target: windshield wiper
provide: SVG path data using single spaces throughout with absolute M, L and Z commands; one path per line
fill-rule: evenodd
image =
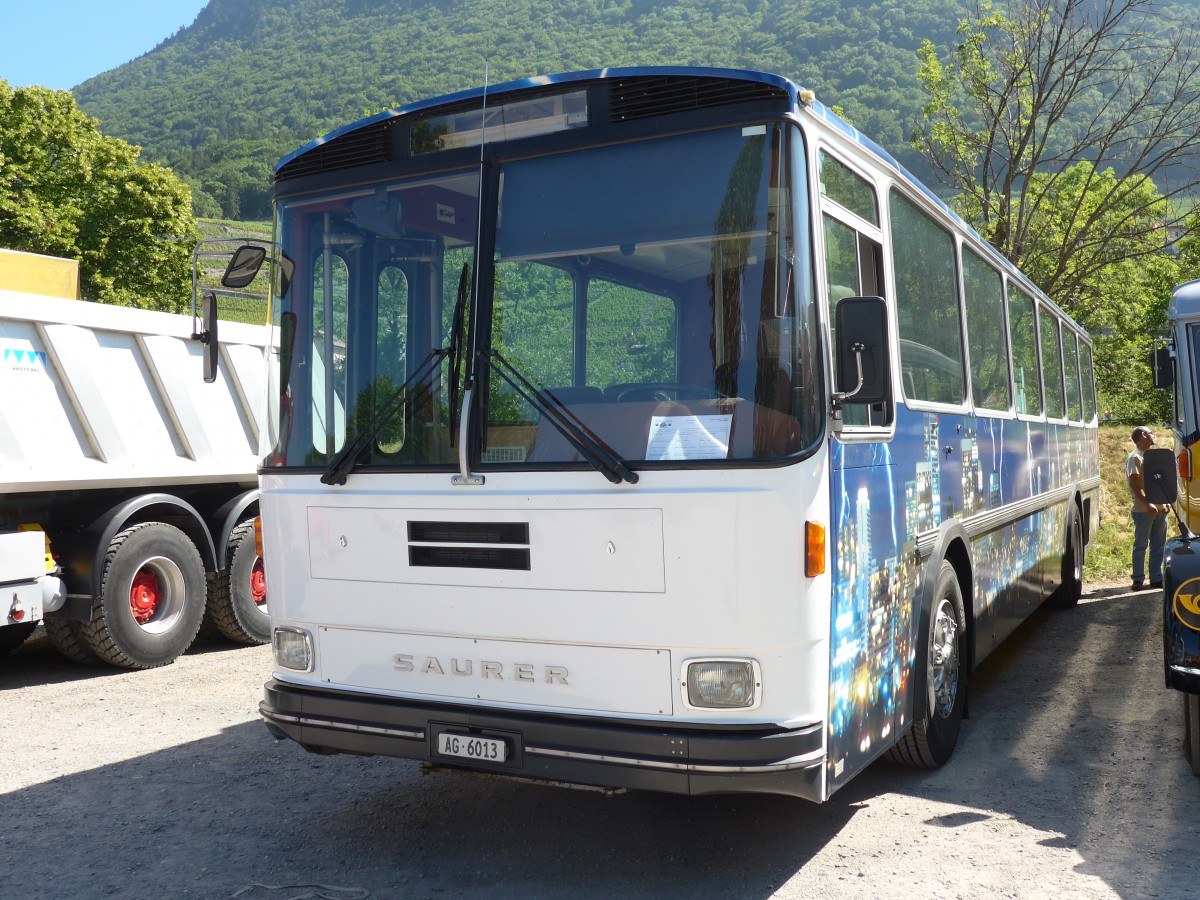
M 433 373 L 440 362 L 450 354 L 449 348 L 435 348 L 429 352 L 408 378 L 394 391 L 377 411 L 373 424 L 361 432 L 334 457 L 320 479 L 322 483 L 333 485 L 345 485 L 348 475 L 364 452 L 404 405 L 404 399 L 409 387 Z
M 576 450 L 598 471 L 614 484 L 625 482 L 636 484 L 639 478 L 615 452 L 580 420 L 571 410 L 554 397 L 540 392 L 496 350 L 492 349 L 485 354 L 493 364 L 494 371 L 519 394 L 556 427 Z
M 447 351 L 450 375 L 449 396 L 449 446 L 454 447 L 457 428 L 459 373 L 462 350 L 462 331 L 470 285 L 471 275 L 469 263 L 464 263 L 461 270 L 456 301 Z

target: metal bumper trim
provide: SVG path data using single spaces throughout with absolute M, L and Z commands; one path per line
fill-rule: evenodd
M 649 789 L 684 794 L 735 793 L 776 793 L 819 801 L 824 799 L 826 759 L 823 722 L 787 730 L 769 722 L 723 726 L 665 721 L 648 721 L 477 707 L 415 699 L 364 694 L 274 681 L 267 682 L 259 712 L 274 735 L 294 740 L 310 751 L 392 756 L 434 763 L 440 767 L 466 769 L 498 776 L 615 789 Z M 438 753 L 434 735 L 447 729 L 505 737 L 513 751 L 503 763 L 445 757 Z
M 818 750 L 772 764 L 754 765 L 706 765 L 645 759 L 570 751 L 527 745 L 524 751 L 529 754 L 618 765 L 638 766 L 689 772 L 719 774 L 785 772 L 791 770 L 808 768 L 821 763 L 824 758 L 824 750 Z

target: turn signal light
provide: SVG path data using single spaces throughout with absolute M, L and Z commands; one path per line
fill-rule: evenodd
M 256 516 L 254 520 L 255 550 L 257 555 L 260 559 L 264 557 L 263 548 L 262 521 L 260 516 Z
M 814 577 L 825 573 L 826 539 L 826 530 L 822 524 L 808 520 L 805 524 L 805 576 Z
M 1178 457 L 1178 467 L 1180 478 L 1185 481 L 1190 482 L 1192 479 L 1192 470 L 1191 453 L 1190 448 L 1181 451 Z

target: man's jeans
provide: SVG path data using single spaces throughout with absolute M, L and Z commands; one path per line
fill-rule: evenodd
M 1165 540 L 1168 521 L 1168 515 L 1153 515 L 1147 512 L 1133 512 L 1134 534 L 1132 556 L 1132 582 L 1141 583 L 1145 581 L 1145 564 L 1147 547 L 1149 547 L 1150 582 L 1161 582 Z

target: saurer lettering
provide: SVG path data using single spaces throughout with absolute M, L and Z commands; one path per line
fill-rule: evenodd
M 402 673 L 451 677 L 476 677 L 486 680 L 506 680 L 525 683 L 536 683 L 540 677 L 543 683 L 569 686 L 567 667 L 558 665 L 539 666 L 531 663 L 520 663 L 506 664 L 497 661 L 450 658 L 447 665 L 442 659 L 434 656 L 419 657 L 413 654 L 396 654 L 393 661 L 395 670 Z

